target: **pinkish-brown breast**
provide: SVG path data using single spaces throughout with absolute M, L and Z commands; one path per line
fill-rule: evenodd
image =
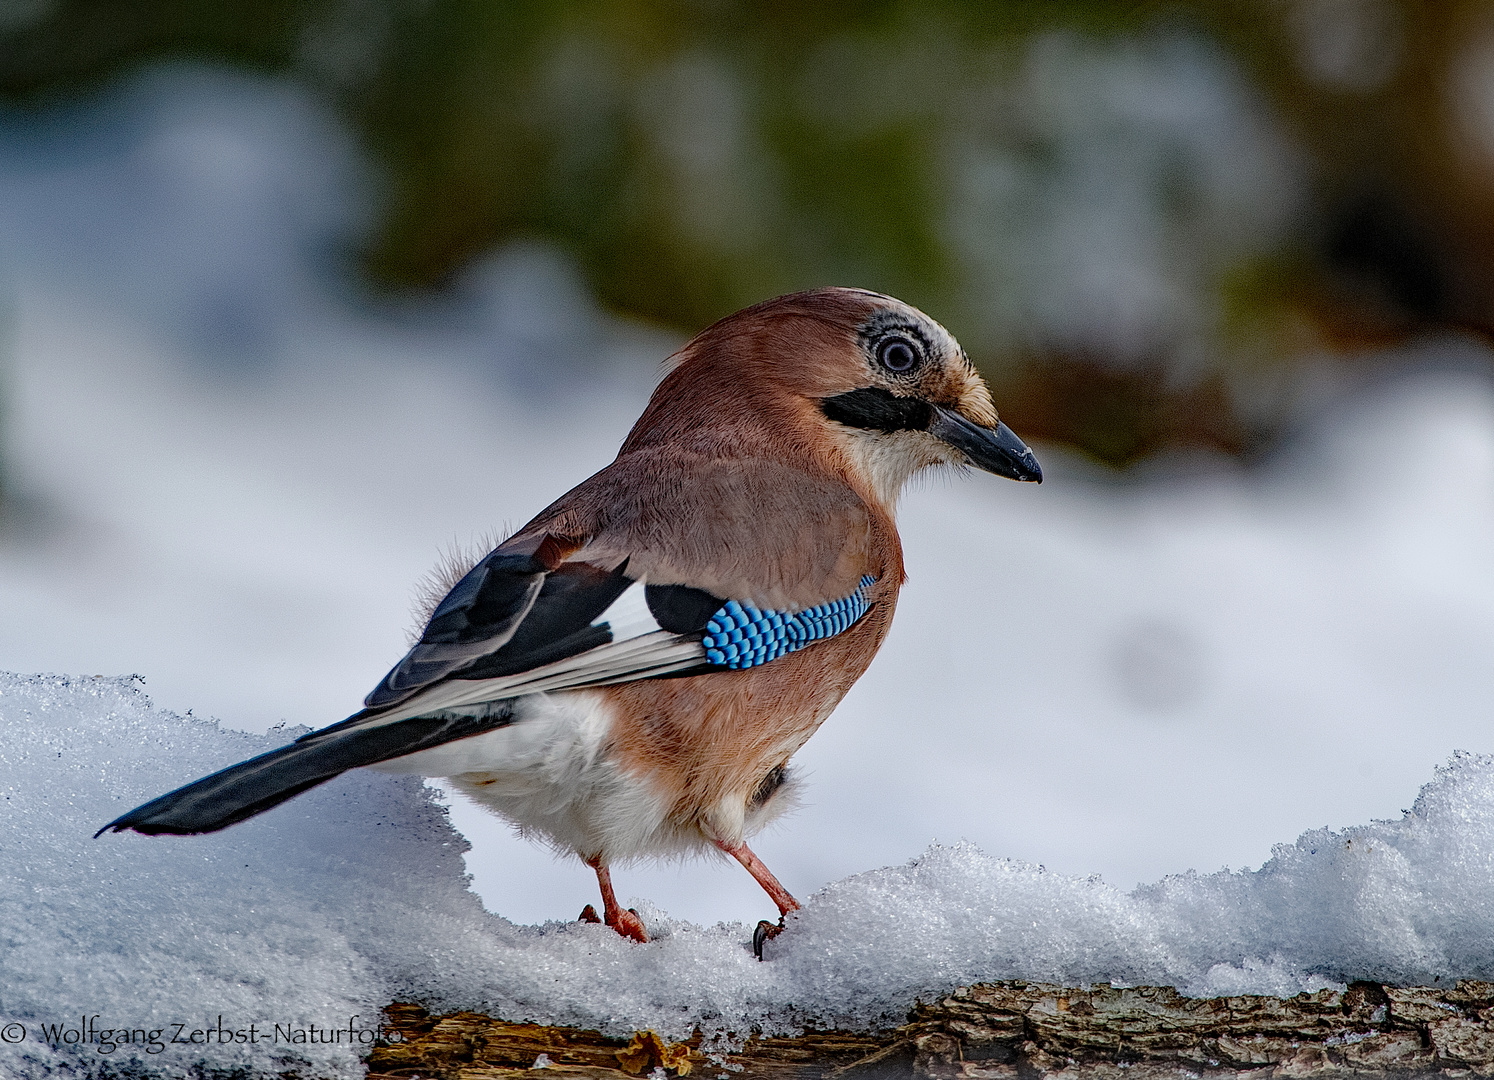
M 873 607 L 849 630 L 755 668 L 675 679 L 647 680 L 609 688 L 606 692 L 616 711 L 611 747 L 624 769 L 647 780 L 670 807 L 671 817 L 681 825 L 691 824 L 723 798 L 739 797 L 744 803 L 773 767 L 784 764 L 817 729 L 870 664 L 891 624 L 901 575 L 882 577 L 873 589 Z

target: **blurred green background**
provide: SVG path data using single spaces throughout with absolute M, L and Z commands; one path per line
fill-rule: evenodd
M 1494 316 L 1494 11 L 1472 0 L 1220 0 L 1174 4 L 1047 0 L 843 2 L 407 0 L 11 0 L 0 9 L 0 91 L 15 107 L 43 107 L 93 91 L 143 65 L 178 59 L 238 66 L 302 82 L 347 121 L 381 171 L 376 217 L 348 264 L 370 289 L 393 293 L 439 289 L 481 254 L 520 238 L 559 244 L 608 308 L 688 331 L 771 294 L 832 282 L 891 292 L 931 312 L 962 340 L 996 386 L 1004 418 L 1027 437 L 1066 443 L 1116 467 L 1174 447 L 1250 455 L 1270 446 L 1305 400 L 1385 362 L 1383 346 L 1427 330 L 1489 331 Z

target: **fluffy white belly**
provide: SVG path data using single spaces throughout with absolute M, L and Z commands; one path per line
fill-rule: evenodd
M 666 808 L 645 780 L 623 772 L 607 751 L 612 718 L 604 697 L 594 690 L 576 690 L 514 698 L 515 720 L 506 727 L 371 766 L 384 771 L 448 778 L 454 787 L 518 826 L 523 835 L 539 838 L 562 850 L 610 863 L 638 856 L 675 854 L 709 845 L 698 829 L 679 827 L 667 819 Z

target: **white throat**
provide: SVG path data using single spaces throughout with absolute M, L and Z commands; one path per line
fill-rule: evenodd
M 921 469 L 951 462 L 951 449 L 939 440 L 923 432 L 913 431 L 887 433 L 867 430 L 848 430 L 845 435 L 846 454 L 854 469 L 859 473 L 874 496 L 889 515 L 895 516 L 901 494 L 908 480 Z

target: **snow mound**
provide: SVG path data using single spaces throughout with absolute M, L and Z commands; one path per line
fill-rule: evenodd
M 87 1076 L 143 1065 L 156 1074 L 186 1077 L 195 1067 L 265 1076 L 293 1067 L 308 1075 L 356 1076 L 384 1003 L 415 999 L 436 1010 L 475 1008 L 509 1018 L 584 1025 L 620 1034 L 648 1026 L 674 1038 L 691 1032 L 788 1031 L 807 1023 L 868 1028 L 900 1022 L 913 1002 L 976 980 L 1023 978 L 1073 984 L 1100 981 L 1173 984 L 1192 994 L 1295 993 L 1365 977 L 1397 983 L 1494 976 L 1494 759 L 1461 755 L 1441 770 L 1401 820 L 1306 834 L 1254 872 L 1186 873 L 1126 894 L 1094 878 L 1076 878 L 984 854 L 971 845 L 936 846 L 908 864 L 859 874 L 821 889 L 756 963 L 745 924 L 690 925 L 636 900 L 657 941 L 640 947 L 592 924 L 516 925 L 484 911 L 463 874 L 463 841 L 419 782 L 378 774 L 349 774 L 265 815 L 210 837 L 91 836 L 117 814 L 178 784 L 281 743 L 294 731 L 252 736 L 153 708 L 133 679 L 0 676 L 1 845 L 10 872 L 0 877 L 0 1073 Z

